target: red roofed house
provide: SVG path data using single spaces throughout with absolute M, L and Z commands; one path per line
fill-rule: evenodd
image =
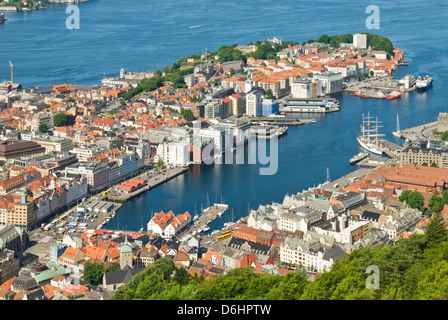
M 148 231 L 152 232 L 153 234 L 168 238 L 178 233 L 187 225 L 191 222 L 191 215 L 187 212 L 181 215 L 177 216 L 170 210 L 168 213 L 164 213 L 163 211 L 156 213 L 152 219 L 148 223 L 147 227 Z
M 68 247 L 64 253 L 58 259 L 60 264 L 67 267 L 68 266 L 74 266 L 84 259 L 84 254 L 80 249 L 76 249 L 71 247 Z

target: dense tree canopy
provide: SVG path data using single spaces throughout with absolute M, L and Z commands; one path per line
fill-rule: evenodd
M 177 269 L 170 258 L 162 258 L 139 274 L 128 284 L 118 290 L 112 298 L 116 300 L 141 299 L 177 299 L 200 300 L 253 299 L 296 300 L 349 300 L 366 299 L 370 300 L 381 299 L 394 300 L 405 299 L 409 300 L 420 299 L 448 299 L 448 243 L 446 231 L 439 218 L 425 234 L 413 234 L 409 238 L 400 240 L 395 244 L 364 247 L 356 250 L 335 262 L 331 271 L 322 274 L 313 282 L 308 281 L 304 271 L 294 271 L 285 276 L 254 273 L 250 268 L 233 269 L 222 275 L 217 275 L 206 277 L 189 275 L 185 270 Z M 379 287 L 370 289 L 366 286 L 370 273 L 366 271 L 369 266 L 376 266 L 378 270 Z
M 393 55 L 393 44 L 389 39 L 382 36 L 377 35 L 368 33 L 363 33 L 367 35 L 367 45 L 371 46 L 373 50 L 380 51 L 384 51 L 388 53 L 389 57 Z M 342 43 L 353 43 L 353 34 L 342 34 L 333 36 L 329 36 L 323 33 L 319 38 L 315 40 L 311 39 L 306 42 L 307 43 L 317 42 L 329 44 L 330 47 L 338 47 Z M 302 45 L 306 45 L 303 42 Z
M 61 126 L 65 126 L 68 122 L 68 118 L 66 114 L 62 112 L 61 112 L 57 114 L 53 117 L 54 125 L 58 127 Z
M 104 273 L 106 270 L 103 264 L 102 263 L 86 261 L 83 267 L 84 268 L 83 273 L 84 282 L 85 281 L 95 285 L 101 282 L 103 277 Z
M 43 123 L 39 125 L 38 130 L 42 133 L 46 133 L 48 130 L 48 125 L 45 123 Z
M 405 202 L 412 208 L 417 209 L 422 212 L 424 208 L 424 198 L 423 196 L 420 192 L 416 191 L 406 190 L 404 191 L 403 191 L 399 198 L 400 201 Z

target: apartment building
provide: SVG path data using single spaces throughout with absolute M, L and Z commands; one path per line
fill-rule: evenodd
M 256 117 L 260 117 L 262 113 L 262 102 L 263 94 L 258 90 L 252 90 L 251 92 L 247 93 L 246 98 L 246 114 L 247 116 Z
M 84 162 L 80 162 L 73 165 L 66 167 L 65 170 L 68 176 L 75 176 L 82 175 L 87 178 L 87 184 L 90 190 L 91 191 L 95 191 L 101 188 L 108 186 L 110 179 L 110 172 L 109 167 L 106 163 Z
M 26 229 L 30 229 L 34 224 L 37 220 L 37 212 L 34 201 L 28 201 L 25 194 L 23 194 L 20 202 L 14 203 L 14 205 L 10 207 L 7 213 L 7 224 L 9 224 Z
M 367 36 L 366 34 L 362 34 L 358 33 L 353 35 L 353 46 L 354 48 L 363 49 L 367 49 Z
M 45 153 L 56 152 L 67 152 L 74 148 L 72 140 L 68 139 L 61 138 L 55 137 L 46 137 L 48 138 L 40 139 L 33 139 L 32 141 L 36 143 L 45 148 Z

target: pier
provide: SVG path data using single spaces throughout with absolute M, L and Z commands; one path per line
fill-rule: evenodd
M 382 149 L 384 153 L 388 156 L 392 158 L 395 158 L 396 156 L 396 152 L 402 149 L 400 146 L 389 141 L 384 139 L 380 139 L 380 142 L 383 148 Z
M 187 167 L 178 168 L 166 169 L 154 176 L 148 179 L 146 179 L 147 183 L 146 185 L 132 192 L 123 192 L 117 189 L 111 192 L 108 196 L 108 200 L 113 201 L 124 202 L 161 184 L 166 182 L 175 177 L 187 171 L 188 169 Z M 139 178 L 143 178 L 142 174 Z
M 356 165 L 366 167 L 370 167 L 375 168 L 380 166 L 387 165 L 397 164 L 397 162 L 396 158 L 386 158 L 379 155 L 372 154 L 368 154 L 370 155 L 366 158 L 356 163 Z
M 344 90 L 349 92 L 358 93 L 356 96 L 363 98 L 374 98 L 381 99 L 385 98 L 389 93 L 395 89 L 399 90 L 401 92 L 410 92 L 415 90 L 417 88 L 414 86 L 406 90 L 401 82 L 391 77 L 378 78 L 380 79 L 371 78 L 360 81 L 352 81 L 347 84 L 347 88 Z
M 361 168 L 359 169 L 354 171 L 336 180 L 329 182 L 326 183 L 321 186 L 321 189 L 326 190 L 338 190 L 343 188 L 347 186 L 352 182 L 358 179 L 366 177 L 373 169 L 371 168 Z
M 262 123 L 280 125 L 295 125 L 312 124 L 318 122 L 314 119 L 299 119 L 283 117 L 254 117 L 249 120 L 251 124 L 257 124 Z
M 189 234 L 193 235 L 200 234 L 209 230 L 208 225 L 216 219 L 216 218 L 221 216 L 228 208 L 228 206 L 224 204 L 215 204 L 212 206 L 204 209 L 199 217 L 193 219 L 193 223 L 188 227 L 187 227 L 181 232 L 179 236 L 181 237 Z

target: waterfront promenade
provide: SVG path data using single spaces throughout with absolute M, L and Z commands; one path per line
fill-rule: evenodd
M 405 139 L 409 139 L 407 140 L 412 141 L 419 139 L 432 140 L 439 140 L 440 138 L 435 136 L 433 133 L 437 128 L 437 121 L 429 123 L 428 123 L 421 125 L 402 130 L 400 132 L 400 136 Z

